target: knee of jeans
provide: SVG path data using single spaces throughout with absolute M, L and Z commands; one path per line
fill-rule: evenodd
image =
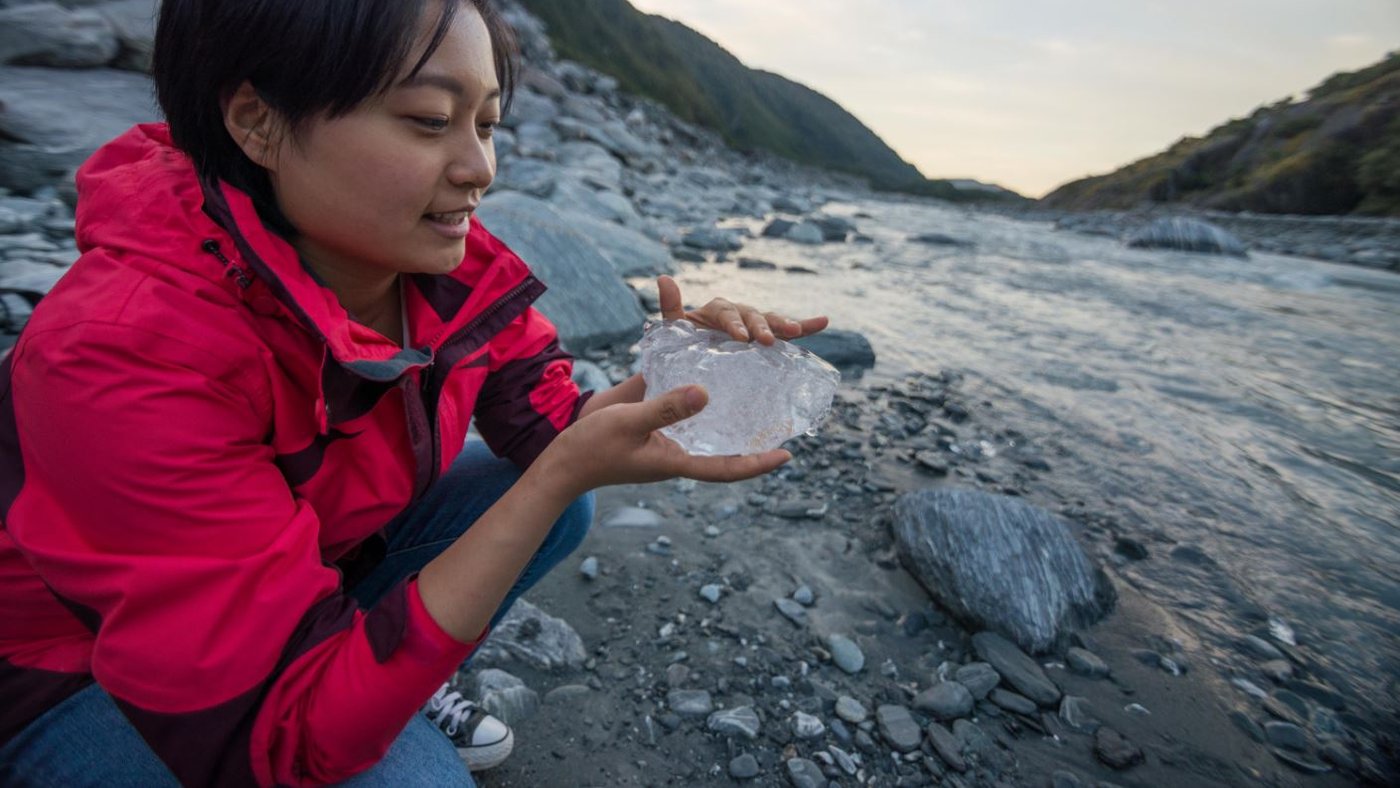
M 596 503 L 594 493 L 588 492 L 570 504 L 562 514 L 554 529 L 557 537 L 556 549 L 561 556 L 572 552 L 580 545 L 586 536 L 594 518 Z

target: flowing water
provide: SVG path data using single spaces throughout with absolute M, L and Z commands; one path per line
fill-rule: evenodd
M 817 270 L 816 275 L 739 268 L 732 262 L 689 266 L 678 276 L 689 303 L 724 294 L 797 316 L 829 314 L 835 327 L 860 331 L 874 344 L 879 361 L 870 374 L 877 381 L 916 371 L 960 370 L 966 375 L 965 389 L 992 408 L 978 419 L 1007 422 L 1042 446 L 1051 446 L 1055 492 L 1113 520 L 1118 530 L 1147 544 L 1152 556 L 1121 575 L 1173 613 L 1209 655 L 1237 655 L 1240 635 L 1267 631 L 1270 617 L 1293 628 L 1317 675 L 1341 689 L 1375 726 L 1394 726 L 1400 678 L 1400 275 L 1266 254 L 1237 258 L 1126 248 L 1114 240 L 1056 231 L 1049 225 L 908 202 L 865 201 L 826 206 L 827 213 L 852 217 L 869 242 L 804 246 L 781 240 L 750 238 L 740 255 Z M 909 236 L 934 231 L 975 242 L 972 249 L 914 244 Z

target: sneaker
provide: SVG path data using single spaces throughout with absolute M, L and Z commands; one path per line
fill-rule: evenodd
M 459 692 L 451 691 L 448 684 L 444 684 L 423 708 L 425 715 L 448 735 L 471 772 L 493 768 L 503 762 L 513 750 L 513 732 L 503 721 L 481 710 L 476 703 L 463 697 Z

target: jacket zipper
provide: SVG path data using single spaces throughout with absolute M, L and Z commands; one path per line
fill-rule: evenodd
M 243 268 L 232 261 L 222 252 L 219 242 L 214 239 L 206 239 L 201 245 L 202 249 L 216 258 L 227 268 L 226 275 L 233 277 L 241 289 L 247 290 L 251 286 L 252 281 Z
M 428 391 L 432 378 L 431 371 L 435 363 L 437 353 L 422 369 L 419 396 L 429 423 L 431 454 L 431 471 L 426 489 L 430 489 L 440 476 L 440 448 L 441 438 L 437 407 L 428 412 Z M 453 333 L 439 347 L 439 351 L 466 338 L 487 320 L 517 298 L 531 285 L 531 279 L 527 278 L 494 302 L 459 331 Z

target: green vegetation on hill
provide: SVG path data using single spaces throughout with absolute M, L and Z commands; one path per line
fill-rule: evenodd
M 959 190 L 947 181 L 927 179 L 912 165 L 902 159 L 871 130 L 837 104 L 813 90 L 772 73 L 750 69 L 716 43 L 678 22 L 638 11 L 624 0 L 522 0 L 522 4 L 545 23 L 551 41 L 559 54 L 617 78 L 623 90 L 659 101 L 684 121 L 716 130 L 730 146 L 742 151 L 766 150 L 797 162 L 867 177 L 873 187 L 954 199 L 988 199 L 988 193 Z
M 1201 137 L 1186 137 L 1162 153 L 1137 161 L 1109 174 L 1082 179 L 1063 185 L 1041 200 L 1048 207 L 1073 210 L 1134 208 L 1145 203 L 1181 203 L 1220 210 L 1307 214 L 1347 214 L 1400 216 L 1400 54 L 1398 50 L 1372 66 L 1353 72 L 1335 74 L 1311 90 L 1304 101 L 1285 100 L 1258 109 L 1246 118 L 1231 120 Z

